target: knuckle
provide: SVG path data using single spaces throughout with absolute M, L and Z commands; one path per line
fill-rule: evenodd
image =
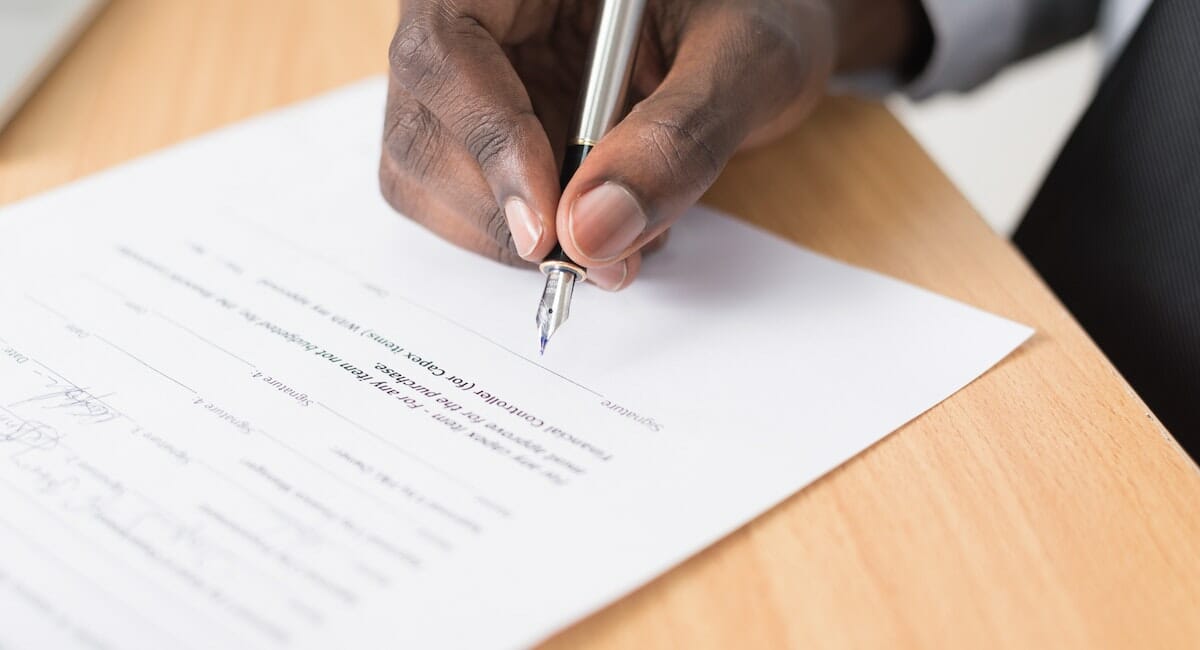
M 482 227 L 479 222 L 471 222 L 467 220 L 462 220 L 458 222 L 464 224 L 464 229 L 459 237 L 452 239 L 456 244 L 483 256 L 510 266 L 528 266 L 528 262 L 519 257 L 512 246 L 502 241 L 498 241 Z
M 755 6 L 743 9 L 739 20 L 733 24 L 738 25 L 737 34 L 749 49 L 769 51 L 782 51 L 790 55 L 803 50 L 803 40 L 800 33 L 794 26 L 805 23 L 806 16 L 800 7 L 796 7 L 793 11 L 783 16 L 778 15 L 780 11 L 765 7 Z
M 480 255 L 511 266 L 522 266 L 528 264 L 511 250 L 492 240 L 479 231 L 461 221 L 456 222 L 462 225 L 457 227 L 447 222 L 435 223 L 427 226 L 456 245 Z
M 428 175 L 438 159 L 438 120 L 427 107 L 414 99 L 406 98 L 395 101 L 388 109 L 388 130 L 385 136 L 385 148 L 388 155 L 398 166 L 413 176 L 424 177 Z
M 647 151 L 652 152 L 676 178 L 692 179 L 699 185 L 708 186 L 724 167 L 723 157 L 719 155 L 713 139 L 720 129 L 719 118 L 701 107 L 685 112 L 660 113 L 646 116 L 646 126 L 641 136 Z
M 476 17 L 465 14 L 453 14 L 446 22 L 446 30 L 460 40 L 467 41 L 473 40 L 477 42 L 493 42 L 494 40 L 488 30 Z
M 511 258 L 510 264 L 521 259 L 517 253 L 504 211 L 498 204 L 493 201 L 483 210 L 479 221 L 489 239 L 497 244 L 499 251 L 500 258 L 503 262 L 507 258 Z
M 393 70 L 404 69 L 412 63 L 419 53 L 423 51 L 432 38 L 434 26 L 427 12 L 420 12 L 414 15 L 404 17 L 398 27 L 390 43 L 388 53 L 389 62 Z
M 389 60 L 392 74 L 400 85 L 411 90 L 425 89 L 431 86 L 437 87 L 445 79 L 451 51 L 443 28 L 444 19 L 432 10 L 420 10 L 405 18 L 397 30 L 389 47 Z
M 797 27 L 812 23 L 811 17 L 805 14 L 802 5 L 796 5 L 782 17 L 775 11 L 749 9 L 744 11 L 738 21 L 734 21 L 731 52 L 739 52 L 739 58 L 744 61 L 754 61 L 757 69 L 782 71 L 782 74 L 772 74 L 770 82 L 766 88 L 783 95 L 790 95 L 807 83 L 808 72 L 813 67 L 812 35 Z
M 516 145 L 515 122 L 494 109 L 468 110 L 463 120 L 463 139 L 468 150 L 485 170 L 497 163 L 504 154 Z
M 479 21 L 470 16 L 453 14 L 451 10 L 436 6 L 415 9 L 403 18 L 389 46 L 388 57 L 392 74 L 401 85 L 411 90 L 426 93 L 437 93 L 451 86 L 457 77 L 455 49 L 473 50 L 484 43 L 493 43 L 492 37 Z

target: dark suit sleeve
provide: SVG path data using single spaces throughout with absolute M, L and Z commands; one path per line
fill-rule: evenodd
M 1021 57 L 1032 55 L 1081 35 L 1088 31 L 1095 25 L 1100 7 L 1100 0 L 1028 0 L 1029 14 L 1025 21 L 1020 53 Z

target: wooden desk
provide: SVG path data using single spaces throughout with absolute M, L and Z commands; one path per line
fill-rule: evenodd
M 897 122 L 876 104 L 831 100 L 805 128 L 772 147 L 735 161 L 709 196 L 711 203 L 820 251 L 904 279 L 1038 328 L 1038 336 L 987 376 L 814 485 L 669 574 L 553 639 L 551 647 L 1126 648 L 1200 648 L 1200 474 L 1009 244 L 993 234 Z M 232 121 L 383 70 L 396 7 L 391 0 L 117 0 L 0 139 L 0 203 L 10 202 Z

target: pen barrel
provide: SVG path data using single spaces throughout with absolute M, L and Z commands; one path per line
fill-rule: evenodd
M 593 148 L 593 145 L 579 144 L 572 144 L 567 147 L 560 173 L 560 189 L 564 190 Z M 559 243 L 546 257 L 546 261 L 565 262 L 571 262 Z
M 586 73 L 579 101 L 577 122 L 565 154 L 560 175 L 560 188 L 564 190 L 593 148 L 620 118 L 627 100 L 627 92 L 635 61 L 645 9 L 646 0 L 603 0 L 590 46 Z M 560 245 L 556 245 L 542 264 L 542 269 L 559 268 L 555 263 L 568 264 L 582 274 L 584 270 L 570 260 Z
M 595 145 L 618 121 L 626 103 L 627 91 L 632 74 L 647 0 L 603 0 L 590 46 L 587 71 L 580 96 L 578 119 L 573 140 L 574 144 Z
M 560 173 L 560 191 L 565 189 L 594 147 L 587 144 L 571 144 L 566 149 Z

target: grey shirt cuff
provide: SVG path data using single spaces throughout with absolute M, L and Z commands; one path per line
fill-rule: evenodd
M 931 25 L 934 41 L 930 60 L 917 77 L 906 84 L 895 75 L 880 71 L 837 77 L 831 85 L 831 91 L 836 92 L 881 96 L 896 90 L 901 90 L 918 100 L 946 90 L 968 90 L 988 79 L 1021 54 L 1028 0 L 922 0 Z
M 944 90 L 966 90 L 974 87 L 991 77 L 1003 67 L 1020 56 L 1024 37 L 1025 14 L 1028 8 L 1026 0 L 922 0 L 934 34 L 933 51 L 929 62 L 920 75 L 904 89 L 907 93 L 918 100 Z

